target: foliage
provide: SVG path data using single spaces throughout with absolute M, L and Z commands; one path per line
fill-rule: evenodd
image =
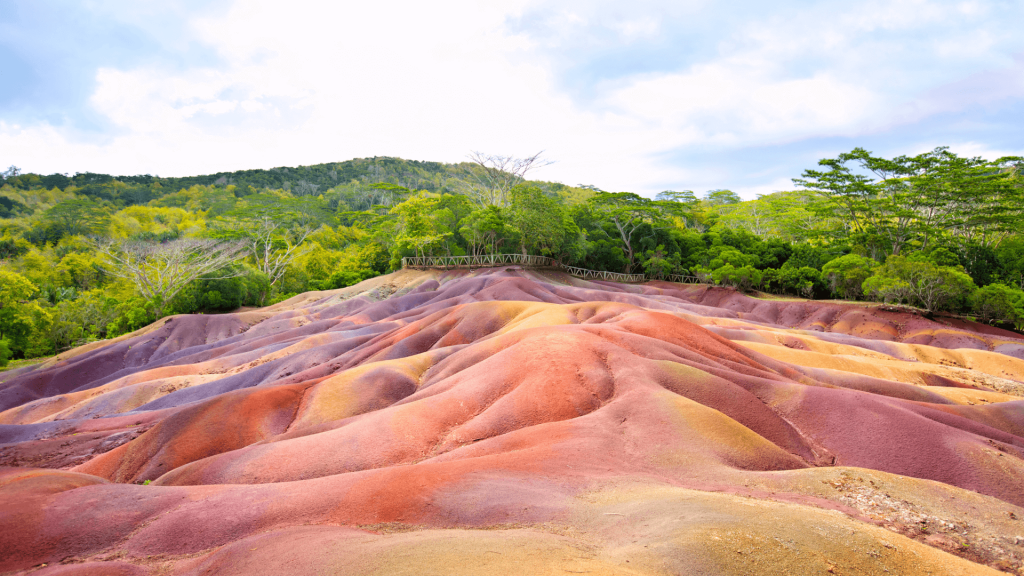
M 354 285 L 376 275 L 374 270 L 360 269 L 358 270 L 339 270 L 331 274 L 323 289 L 339 289 Z
M 128 333 L 170 313 L 211 313 L 274 303 L 309 290 L 342 288 L 401 267 L 402 257 L 525 252 L 592 269 L 643 273 L 654 279 L 683 274 L 743 290 L 757 289 L 806 297 L 869 298 L 918 305 L 930 311 L 969 312 L 989 322 L 1018 322 L 1015 290 L 1024 290 L 1024 187 L 1020 158 L 961 158 L 941 147 L 929 153 L 885 159 L 860 149 L 828 159 L 796 181 L 805 189 L 780 192 L 745 201 L 732 191 L 663 191 L 653 199 L 629 192 L 606 192 L 597 187 L 524 180 L 526 172 L 542 161 L 514 166 L 517 159 L 478 154 L 477 161 L 448 164 L 379 157 L 324 164 L 173 178 L 85 173 L 41 175 L 6 169 L 0 182 L 0 272 L 5 280 L 0 292 L 18 293 L 0 304 L 0 335 L 9 356 L 19 359 L 58 352 L 89 341 Z M 169 283 L 170 253 L 186 245 L 204 246 L 203 251 L 182 253 L 190 272 Z M 239 251 L 193 268 L 226 243 L 238 243 Z
M 244 267 L 238 267 L 221 269 L 214 273 L 201 276 L 176 295 L 171 302 L 170 309 L 176 314 L 228 312 L 243 306 L 262 306 L 269 294 L 271 285 L 268 277 L 260 271 Z
M 53 346 L 52 352 L 55 354 L 93 340 L 103 339 L 108 336 L 108 326 L 119 317 L 118 301 L 98 289 L 82 293 L 76 299 L 61 301 L 51 308 L 52 320 L 48 334 Z
M 837 223 L 834 219 L 825 217 L 810 208 L 821 199 L 810 191 L 784 191 L 758 197 L 754 200 L 729 206 L 728 210 L 719 210 L 718 224 L 725 228 L 746 230 L 761 238 L 782 240 L 788 242 L 802 242 L 820 237 L 836 227 Z
M 637 242 L 641 237 L 651 235 L 656 228 L 666 224 L 662 202 L 652 201 L 636 194 L 627 192 L 613 193 L 601 191 L 597 193 L 589 202 L 594 213 L 602 219 L 613 224 L 621 242 L 627 263 L 623 270 L 626 274 L 631 272 L 636 263 Z
M 305 198 L 293 198 L 281 195 L 261 194 L 247 197 L 233 210 L 228 212 L 219 227 L 217 237 L 236 239 L 243 243 L 257 270 L 267 277 L 271 286 L 278 282 L 285 273 L 288 267 L 302 252 L 303 242 L 329 219 L 325 206 L 316 200 Z
M 724 189 L 718 189 L 709 191 L 704 198 L 709 204 L 714 205 L 739 204 L 742 200 L 738 194 L 730 190 Z
M 565 224 L 565 209 L 555 200 L 545 195 L 539 188 L 534 186 L 521 185 L 512 189 L 511 194 L 512 205 L 509 211 L 510 223 L 516 234 L 523 254 L 553 255 L 560 254 L 567 231 Z
M 665 249 L 664 244 L 659 244 L 653 249 L 645 251 L 643 264 L 645 274 L 649 277 L 662 279 L 672 274 L 675 274 L 679 268 L 681 259 L 678 252 L 672 253 Z
M 104 269 L 109 275 L 130 280 L 143 298 L 154 302 L 157 314 L 161 313 L 165 305 L 191 282 L 212 272 L 221 270 L 239 260 L 244 247 L 241 243 L 206 239 L 181 239 L 159 244 L 144 242 L 109 242 L 96 245 L 108 263 Z M 228 278 L 238 274 L 238 272 L 223 272 L 221 278 Z
M 1012 156 L 989 161 L 979 158 L 961 158 L 941 147 L 930 152 L 911 157 L 901 156 L 892 159 L 878 158 L 861 148 L 818 163 L 828 170 L 807 170 L 795 182 L 820 194 L 827 200 L 816 205 L 823 216 L 841 219 L 846 222 L 845 233 L 864 242 L 875 256 L 897 255 L 916 244 L 925 249 L 944 234 L 988 245 L 996 244 L 1017 229 L 1019 217 L 1024 209 L 1024 192 L 1015 180 L 1023 159 Z
M 971 302 L 973 310 L 983 322 L 1005 322 L 1013 324 L 1019 330 L 1024 329 L 1024 290 L 1000 284 L 992 284 L 979 289 L 972 295 Z
M 8 364 L 8 362 L 13 355 L 13 353 L 10 347 L 10 343 L 4 339 L 0 339 L 0 368 L 6 367 Z
M 134 296 L 116 305 L 116 316 L 106 326 L 106 337 L 114 337 L 129 333 L 144 327 L 156 320 L 158 316 L 153 312 L 155 308 L 152 303 L 138 296 Z
M 821 273 L 818 269 L 808 266 L 797 266 L 787 262 L 784 266 L 767 276 L 772 282 L 776 292 L 781 292 L 799 295 L 808 298 L 812 298 L 821 284 L 822 278 Z
M 110 209 L 87 197 L 81 197 L 64 201 L 48 209 L 43 215 L 44 219 L 58 227 L 62 235 L 95 235 L 106 230 L 110 222 Z
M 822 268 L 822 274 L 827 280 L 833 294 L 842 298 L 851 299 L 857 299 L 863 295 L 863 282 L 870 276 L 878 263 L 872 259 L 854 254 L 848 254 L 827 262 Z
M 1024 290 L 1024 238 L 1020 237 L 1015 237 L 1008 240 L 999 245 L 995 252 L 996 258 L 1001 268 L 1002 276 L 1006 283 L 1015 284 Z
M 506 222 L 504 212 L 498 206 L 488 206 L 471 213 L 465 218 L 464 223 L 460 230 L 461 236 L 467 240 L 471 255 L 479 255 L 485 252 L 498 253 L 504 241 L 510 237 L 512 231 Z
M 40 338 L 42 332 L 48 328 L 51 322 L 51 314 L 29 298 L 37 292 L 37 287 L 24 276 L 4 269 L 0 269 L 0 340 L 4 340 L 9 351 L 14 353 L 34 356 L 42 354 Z
M 916 260 L 904 256 L 892 255 L 862 284 L 865 294 L 882 298 L 887 302 L 907 303 L 921 307 L 930 313 L 941 310 L 951 310 L 963 305 L 976 288 L 972 279 L 964 271 L 962 267 L 940 266 L 926 260 Z
M 730 286 L 742 291 L 749 291 L 754 287 L 760 285 L 762 281 L 762 273 L 758 270 L 750 265 L 746 265 L 740 268 L 735 267 L 731 264 L 726 264 L 712 272 L 712 277 L 717 284 Z

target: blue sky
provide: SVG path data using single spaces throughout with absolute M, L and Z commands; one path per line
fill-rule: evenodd
M 944 144 L 961 154 L 991 157 L 1024 153 L 1024 3 L 1017 1 L 857 1 L 691 2 L 513 1 L 489 8 L 477 2 L 355 3 L 245 1 L 92 1 L 0 0 L 0 163 L 42 173 L 86 171 L 170 176 L 324 162 L 379 155 L 456 162 L 472 150 L 525 156 L 541 150 L 555 163 L 533 174 L 538 178 L 652 194 L 664 190 L 731 188 L 746 197 L 792 187 L 790 180 L 820 159 L 861 146 L 885 156 L 919 153 Z

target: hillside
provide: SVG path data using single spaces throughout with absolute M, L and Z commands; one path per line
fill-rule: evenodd
M 850 303 L 758 300 L 728 288 L 655 282 L 635 285 L 583 281 L 557 272 L 508 267 L 474 271 L 402 270 L 341 289 L 306 293 L 266 308 L 231 314 L 172 316 L 116 341 L 89 344 L 32 369 L 0 373 L 0 463 L 0 509 L 0 572 L 73 575 L 345 573 L 349 574 L 973 574 L 1024 573 L 1024 337 L 972 322 L 937 320 Z
M 225 312 L 241 307 L 262 307 L 308 291 L 344 288 L 365 279 L 399 270 L 407 257 L 493 256 L 512 253 L 542 256 L 569 266 L 661 280 L 685 277 L 720 286 L 804 298 L 862 300 L 920 308 L 928 315 L 947 314 L 1024 332 L 1024 237 L 1021 233 L 1024 184 L 1019 175 L 1024 159 L 1007 157 L 995 161 L 959 157 L 943 147 L 912 157 L 878 158 L 861 149 L 819 163 L 793 182 L 802 188 L 744 201 L 731 190 L 662 191 L 654 197 L 525 179 L 542 173 L 538 158 L 474 155 L 475 162 L 448 164 L 380 157 L 309 166 L 218 173 L 184 178 L 91 174 L 22 174 L 14 166 L 0 174 L 0 280 L 11 289 L 0 294 L 0 369 L 9 362 L 56 355 L 82 344 L 121 336 L 169 315 Z M 872 165 L 893 168 L 868 177 Z
M 373 184 L 391 184 L 413 190 L 424 190 L 438 194 L 463 192 L 467 187 L 476 184 L 482 168 L 470 161 L 454 164 L 387 157 L 374 157 L 304 166 L 254 169 L 181 177 L 163 177 L 152 175 L 114 175 L 86 172 L 73 175 L 58 174 L 44 175 L 28 173 L 6 178 L 3 182 L 8 188 L 0 188 L 0 218 L 31 215 L 35 203 L 24 195 L 33 191 L 70 190 L 79 195 L 98 201 L 110 202 L 119 207 L 145 204 L 194 187 L 232 187 L 235 196 L 243 197 L 265 190 L 283 190 L 300 197 L 328 196 L 335 206 L 344 202 L 352 210 L 369 209 L 374 203 L 367 197 Z M 588 190 L 535 179 L 532 183 L 554 196 L 577 202 L 587 197 Z

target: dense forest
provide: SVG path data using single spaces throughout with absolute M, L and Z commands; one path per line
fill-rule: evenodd
M 184 177 L 30 174 L 11 167 L 0 177 L 0 360 L 49 356 L 89 341 L 125 334 L 169 314 L 222 312 L 245 306 L 264 306 L 304 291 L 340 288 L 399 268 L 404 256 L 524 253 L 549 256 L 563 263 L 592 269 L 646 274 L 652 280 L 680 273 L 741 290 L 796 297 L 876 301 L 920 308 L 923 314 L 953 313 L 1024 331 L 1024 159 L 962 158 L 942 147 L 926 154 L 885 159 L 860 149 L 823 161 L 794 180 L 794 189 L 745 201 L 729 190 L 663 192 L 654 197 L 525 179 L 536 158 L 520 159 L 475 154 L 472 162 L 453 164 L 374 158 L 318 165 Z

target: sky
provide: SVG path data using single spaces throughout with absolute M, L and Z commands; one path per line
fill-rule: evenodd
M 1017 0 L 934 1 L 918 0 L 633 1 L 509 0 L 502 2 L 359 2 L 231 0 L 0 0 L 0 165 L 43 174 L 86 172 L 180 176 L 256 168 L 305 165 L 377 156 L 448 162 L 463 162 L 471 151 L 524 157 L 540 151 L 553 163 L 530 174 L 532 178 L 652 195 L 664 190 L 732 189 L 745 198 L 795 188 L 790 180 L 825 159 L 860 146 L 885 158 L 948 146 L 957 154 L 991 158 L 1024 153 L 1024 2 Z

